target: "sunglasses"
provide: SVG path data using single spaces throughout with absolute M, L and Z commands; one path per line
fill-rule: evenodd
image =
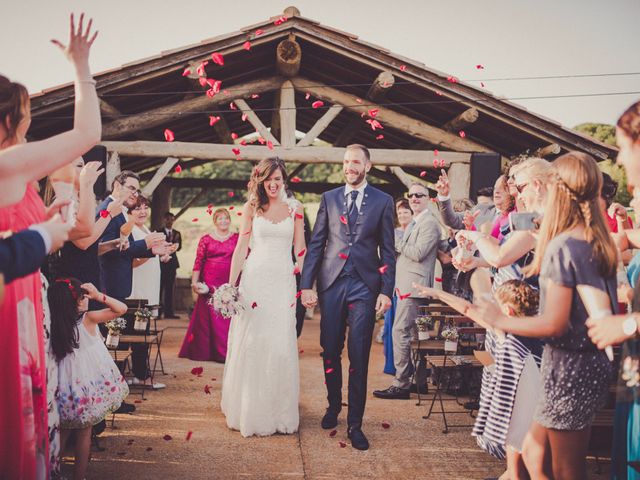
M 423 198 L 428 196 L 428 195 L 420 193 L 409 193 L 411 194 L 407 194 L 407 198 L 411 199 L 412 198 Z
M 521 194 L 524 190 L 529 184 L 530 183 L 522 183 L 524 184 L 519 184 L 515 185 L 516 190 Z

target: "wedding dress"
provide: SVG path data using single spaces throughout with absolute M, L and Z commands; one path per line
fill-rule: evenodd
M 244 264 L 239 289 L 245 310 L 231 320 L 228 342 L 228 350 L 223 379 L 221 409 L 225 415 L 228 427 L 239 431 L 244 437 L 271 435 L 275 433 L 293 433 L 297 431 L 299 422 L 299 374 L 296 329 L 296 286 L 292 256 L 295 210 L 295 205 L 290 201 L 290 215 L 281 222 L 275 223 L 261 216 L 254 216 L 250 253 Z

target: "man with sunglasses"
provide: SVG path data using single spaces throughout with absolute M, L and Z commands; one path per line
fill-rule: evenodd
M 411 185 L 407 196 L 414 215 L 413 219 L 406 229 L 399 247 L 399 255 L 396 265 L 395 285 L 398 298 L 392 332 L 394 362 L 396 373 L 392 386 L 384 390 L 373 391 L 373 396 L 384 399 L 409 399 L 411 391 L 411 377 L 416 366 L 411 363 L 411 341 L 416 335 L 417 329 L 414 321 L 418 314 L 418 306 L 425 302 L 414 293 L 413 283 L 433 286 L 436 260 L 441 232 L 438 222 L 428 209 L 429 197 L 427 188 L 421 184 L 416 183 Z M 423 388 L 426 382 L 426 372 L 421 368 L 420 378 L 416 378 L 416 388 Z

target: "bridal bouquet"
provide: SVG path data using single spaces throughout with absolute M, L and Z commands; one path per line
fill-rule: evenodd
M 238 289 L 234 286 L 228 283 L 226 283 L 216 288 L 209 301 L 210 305 L 212 305 L 216 311 L 226 318 L 231 318 L 244 310 Z

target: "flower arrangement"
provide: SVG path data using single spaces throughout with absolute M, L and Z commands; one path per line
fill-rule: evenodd
M 415 323 L 417 327 L 418 331 L 425 331 L 429 330 L 432 326 L 432 321 L 431 317 L 427 316 L 419 316 L 415 318 Z
M 454 327 L 447 327 L 442 330 L 441 335 L 442 338 L 447 341 L 456 342 L 458 341 L 459 335 L 458 330 Z
M 121 331 L 126 328 L 126 319 L 120 317 L 120 318 L 113 319 L 105 323 L 105 325 L 109 331 L 109 333 L 115 335 L 119 335 Z
M 216 311 L 226 318 L 231 318 L 244 310 L 238 288 L 228 283 L 226 283 L 216 288 L 209 301 Z
M 153 316 L 153 314 L 148 308 L 144 307 L 137 310 L 134 314 L 135 317 L 134 328 L 135 331 L 146 331 L 147 326 L 149 321 Z

